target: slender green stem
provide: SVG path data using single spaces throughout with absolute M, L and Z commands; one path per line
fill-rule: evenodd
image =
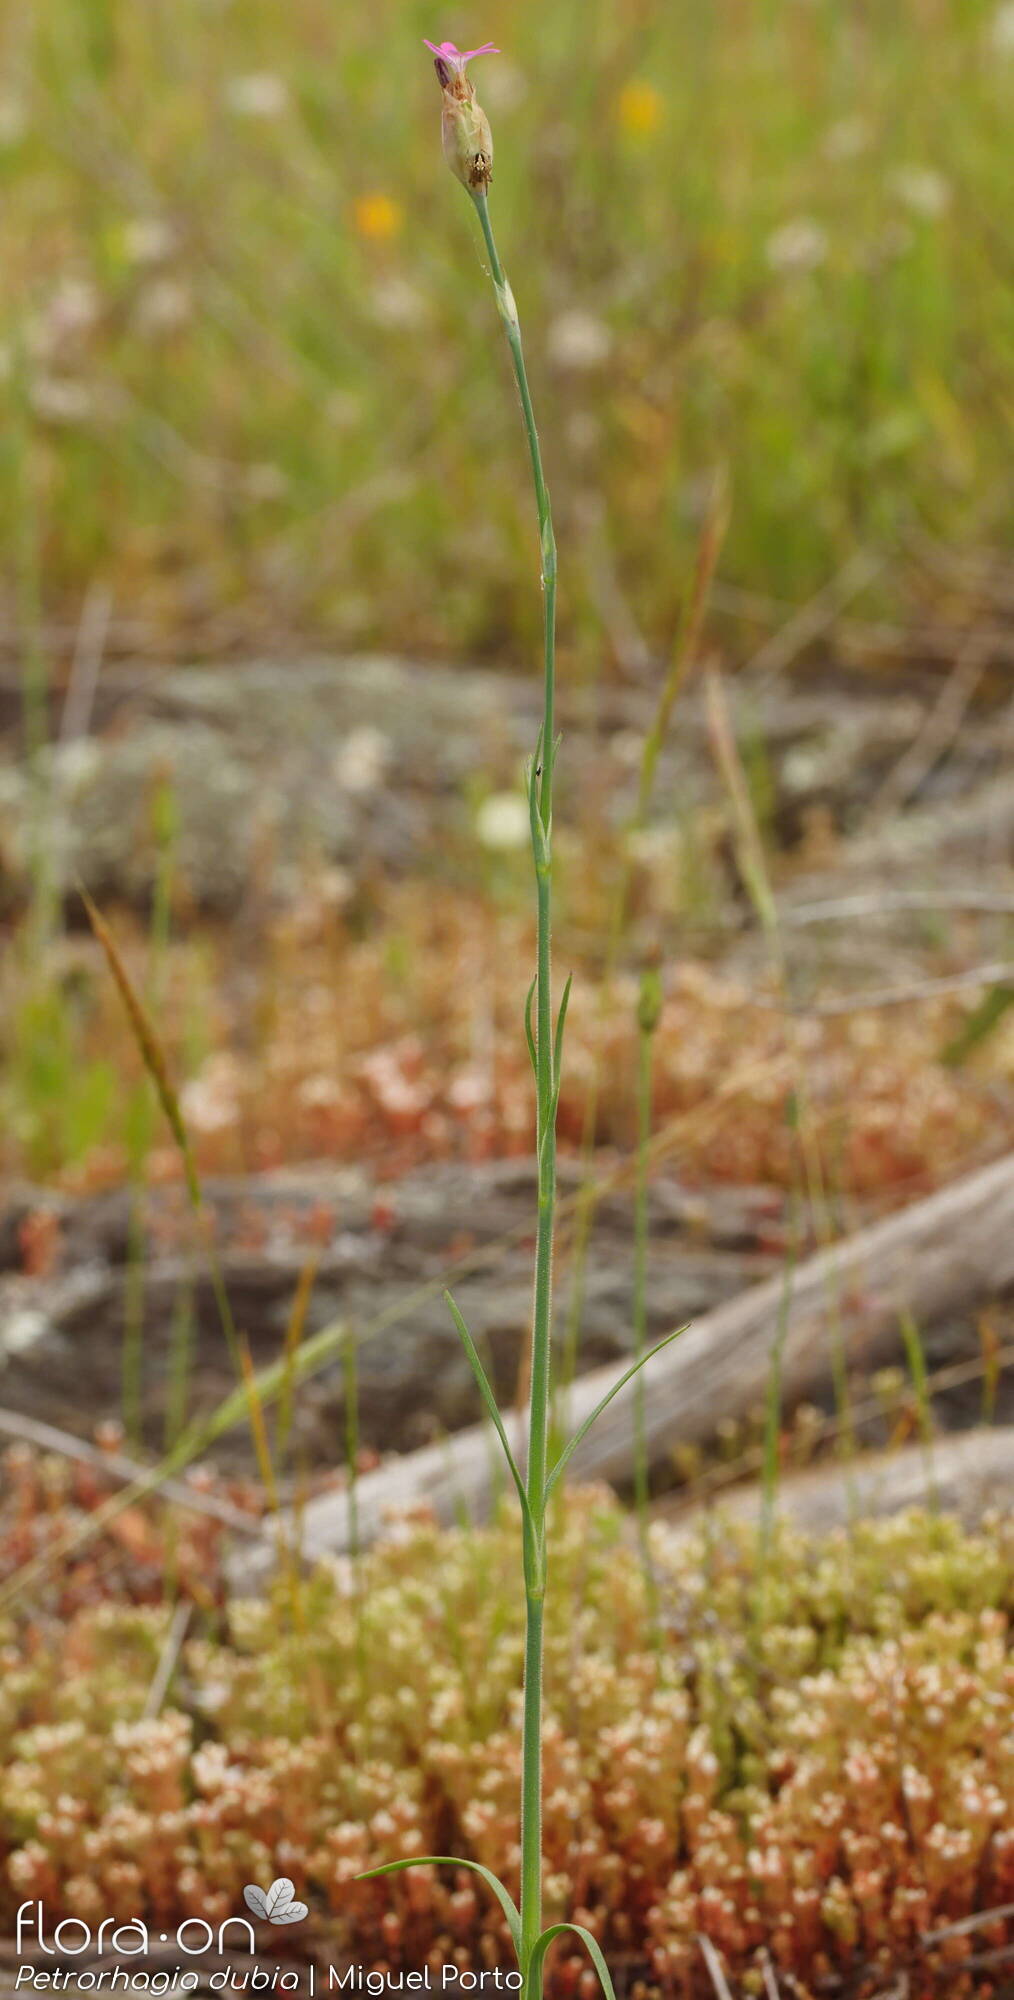
M 513 295 L 501 265 L 490 222 L 487 196 L 483 191 L 473 197 L 483 231 L 499 308 L 510 348 L 521 403 L 532 469 L 539 523 L 544 601 L 544 646 L 545 670 L 543 754 L 539 801 L 543 820 L 548 832 L 551 818 L 554 746 L 555 742 L 555 630 L 557 559 L 549 495 L 543 471 L 540 448 L 523 353 L 519 323 Z
M 658 970 L 653 965 L 643 973 L 638 1003 L 637 1164 L 635 1195 L 634 1326 L 634 1352 L 639 1371 L 635 1383 L 634 1426 L 634 1484 L 639 1543 L 649 1614 L 656 1648 L 659 1642 L 656 1588 L 649 1547 L 649 1469 L 646 1430 L 645 1380 L 643 1365 L 647 1349 L 648 1176 L 652 1121 L 652 1044 L 662 1008 L 662 986 Z
M 768 1591 L 779 1478 L 779 1442 L 782 1414 L 782 1380 L 784 1349 L 789 1329 L 793 1289 L 799 1248 L 800 1202 L 798 1185 L 794 1185 L 790 1202 L 790 1225 L 782 1276 L 782 1288 L 778 1319 L 771 1351 L 766 1397 L 762 1465 L 762 1505 L 758 1545 L 756 1615 L 758 1635 L 767 1621 Z
M 652 1083 L 652 1033 L 641 1026 L 638 1035 L 638 1069 L 637 1092 L 638 1144 L 635 1201 L 634 1344 L 635 1359 L 641 1360 L 647 1350 L 648 1150 L 650 1142 Z M 649 1496 L 647 1448 L 646 1441 L 645 1379 L 643 1371 L 636 1377 L 634 1417 L 634 1491 L 643 1559 L 647 1560 L 646 1537 Z
M 142 1081 L 130 1122 L 129 1199 L 122 1379 L 122 1403 L 125 1434 L 134 1445 L 142 1441 L 141 1417 L 145 1300 L 144 1235 L 143 1202 L 146 1164 L 151 1144 L 154 1108 L 149 1078 Z M 163 990 L 171 923 L 174 851 L 177 826 L 174 796 L 168 781 L 161 782 L 154 801 L 153 822 L 157 856 L 150 929 L 151 973 L 145 1000 L 157 1018 Z
M 50 782 L 45 756 L 49 735 L 50 668 L 43 636 L 41 556 L 43 529 L 32 455 L 32 413 L 29 361 L 22 339 L 16 337 L 12 357 L 12 385 L 11 436 L 17 496 L 10 531 L 15 580 L 21 657 L 21 700 L 25 764 L 29 787 L 28 832 L 32 897 L 28 934 L 31 963 L 38 965 L 55 932 L 59 911 L 59 896 L 53 860 L 48 793 Z
M 520 1967 L 525 1983 L 524 2000 L 541 2000 L 541 1995 L 529 1992 L 529 1970 L 531 1955 L 542 1928 L 542 1872 L 541 1827 L 542 1808 L 541 1727 L 543 1657 L 543 1599 L 526 1597 L 526 1620 L 522 1768 L 521 1824 L 522 1843 L 520 1886 L 521 1942 Z
M 540 1518 L 547 1470 L 547 1453 L 555 1186 L 555 1120 L 553 1102 L 551 975 L 551 886 L 548 870 L 538 878 L 537 1084 L 538 1208 L 527 1480 L 530 1504 L 539 1508 L 536 1518 Z
M 473 196 L 483 233 L 498 305 L 510 351 L 522 407 L 538 514 L 544 612 L 544 705 L 538 764 L 532 774 L 532 824 L 537 886 L 536 1074 L 538 1185 L 538 1217 L 533 1318 L 528 1452 L 526 1480 L 531 1522 L 525 1527 L 526 1629 L 522 1752 L 520 1969 L 525 1981 L 525 2000 L 541 2000 L 541 1960 L 532 1956 L 542 1928 L 541 1759 L 543 1616 L 545 1585 L 545 1533 L 556 1167 L 555 1125 L 558 1086 L 554 1040 L 551 967 L 552 879 L 551 852 L 553 780 L 555 755 L 555 658 L 556 546 L 516 307 L 495 244 L 485 191 Z

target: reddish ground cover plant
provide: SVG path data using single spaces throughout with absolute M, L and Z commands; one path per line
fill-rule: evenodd
M 569 1913 L 592 1928 L 619 1975 L 679 1996 L 708 1990 L 696 1934 L 709 1936 L 743 1992 L 759 1991 L 763 1953 L 804 1992 L 879 1992 L 904 1967 L 912 1994 L 997 1992 L 996 1975 L 966 1965 L 1011 1943 L 1008 1917 L 926 1943 L 937 1931 L 1014 1899 L 1014 1669 L 1008 1624 L 1014 1607 L 1014 1545 L 1009 1517 L 973 1534 L 924 1513 L 856 1527 L 819 1544 L 784 1530 L 764 1576 L 764 1620 L 760 1621 L 755 1539 L 747 1530 L 651 1531 L 663 1631 L 657 1650 L 629 1524 L 609 1494 L 589 1488 L 560 1501 L 546 1642 L 545 1831 L 547 1921 Z M 512 1580 L 517 1518 L 509 1511 L 487 1531 L 441 1531 L 420 1519 L 386 1547 L 298 1586 L 284 1578 L 273 1602 L 195 1603 L 189 1637 L 161 1714 L 142 1714 L 171 1620 L 170 1592 L 113 1541 L 31 1618 L 9 1617 L 3 1637 L 0 1906 L 43 1897 L 48 1913 L 220 1919 L 241 1907 L 242 1884 L 282 1870 L 311 1905 L 310 1947 L 377 1965 L 508 1964 L 510 1944 L 498 1910 L 476 1879 L 427 1867 L 384 1882 L 352 1882 L 359 1870 L 448 1841 L 515 1881 L 522 1623 Z M 22 1553 L 25 1518 L 48 1515 L 59 1480 L 50 1463 L 20 1458 L 1 1519 L 6 1567 Z M 208 1597 L 215 1599 L 213 1535 L 174 1516 L 176 1549 L 200 1550 Z M 586 1962 L 563 1953 L 548 1971 L 553 1996 L 587 1991 Z M 166 1544 L 166 1515 L 141 1507 L 153 1550 Z
M 530 959 L 534 945 L 528 922 L 466 897 L 442 897 L 439 910 L 426 908 L 416 889 L 382 889 L 375 930 L 365 941 L 340 924 L 279 922 L 262 941 L 259 1014 L 255 1021 L 214 940 L 173 947 L 159 1020 L 201 1172 L 232 1174 L 310 1160 L 359 1160 L 392 1177 L 433 1160 L 511 1158 L 532 1152 L 530 1076 L 518 1035 L 515 966 Z M 975 1001 L 958 997 L 857 1016 L 814 1016 L 802 1025 L 808 1095 L 832 1183 L 843 1192 L 896 1199 L 933 1185 L 996 1146 L 1010 1125 L 1009 1081 L 1000 1067 L 956 1070 L 939 1059 Z M 703 962 L 686 961 L 671 973 L 654 1046 L 655 1125 L 664 1156 L 689 1180 L 792 1185 L 800 1170 L 782 1017 L 739 980 Z M 603 1001 L 594 970 L 564 941 L 575 975 L 559 1113 L 559 1147 L 572 1154 L 582 1141 L 588 1085 L 599 1070 L 595 1144 L 629 1150 L 633 1141 L 637 980 L 619 976 Z M 79 946 L 74 967 L 91 994 L 89 1035 L 78 1056 L 84 1070 L 115 1046 L 124 1071 L 139 1070 L 98 953 Z M 129 1167 L 127 1144 L 114 1126 L 59 1174 L 66 1185 L 83 1188 L 120 1183 Z M 149 1177 L 174 1178 L 179 1159 L 155 1124 L 146 1163 Z M 116 926 L 140 991 L 147 946 L 124 916 Z M 6 1136 L 5 1166 L 21 1175 L 31 1169 L 13 1123 Z M 199 1004 L 204 1046 L 194 1049 L 190 1023 Z M 46 1246 L 25 1246 L 35 1262 Z

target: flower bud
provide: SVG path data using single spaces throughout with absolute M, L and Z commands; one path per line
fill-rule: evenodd
M 476 100 L 474 87 L 467 74 L 466 64 L 476 55 L 500 52 L 491 44 L 462 53 L 451 42 L 438 45 L 425 41 L 434 56 L 434 65 L 442 91 L 442 140 L 445 157 L 453 173 L 473 195 L 486 192 L 492 176 L 493 142 L 488 120 Z

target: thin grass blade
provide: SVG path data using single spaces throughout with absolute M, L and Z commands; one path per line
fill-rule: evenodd
M 243 1359 L 215 1243 L 209 1224 L 196 1163 L 165 1053 L 151 1017 L 135 988 L 110 929 L 83 885 L 77 884 L 93 932 L 102 949 L 122 999 L 145 1067 L 151 1078 L 180 1155 L 190 1203 L 201 1232 L 218 1313 L 235 1372 L 243 1378 Z
M 526 1523 L 531 1524 L 528 1496 L 510 1444 L 497 1401 L 465 1322 L 450 1292 L 445 1290 L 444 1297 L 454 1319 L 456 1327 L 486 1407 L 497 1433 L 513 1480 L 519 1496 Z
M 160 1103 L 181 1155 L 192 1200 L 200 1206 L 200 1190 L 193 1164 L 189 1140 L 163 1048 L 151 1018 L 131 979 L 111 931 L 86 889 L 79 884 L 79 892 L 94 935 L 102 950 L 122 999 L 145 1067 L 154 1084 Z
M 547 1480 L 545 1492 L 546 1500 L 580 1444 L 604 1411 L 626 1385 L 652 1358 L 679 1338 L 686 1329 L 685 1325 L 676 1329 L 653 1346 L 647 1354 L 639 1357 L 603 1397 L 588 1417 L 583 1421 L 564 1448 Z
M 536 1994 L 541 1994 L 544 1961 L 550 1945 L 563 1933 L 571 1933 L 579 1937 L 586 1947 L 600 1981 L 607 2000 L 616 2000 L 610 1973 L 597 1940 L 585 1926 L 574 1923 L 562 1922 L 547 1928 L 537 1940 L 532 1952 L 526 1986 Z
M 532 1020 L 532 1005 L 537 985 L 537 975 L 532 978 L 526 998 L 524 1014 L 525 1033 L 533 1074 L 537 1078 L 538 1073 L 537 1052 Z
M 558 1103 L 564 1033 L 568 1007 L 573 983 L 573 974 L 568 974 L 564 987 L 557 1019 L 554 1041 L 554 1076 L 556 1080 L 556 1098 Z
M 488 1868 L 466 1857 L 444 1856 L 421 1856 L 393 1861 L 357 1875 L 353 1880 L 364 1881 L 421 1865 L 464 1867 L 480 1875 L 494 1894 L 507 1920 L 515 1946 L 520 1958 L 521 1944 L 521 1919 L 518 1909 L 506 1888 Z

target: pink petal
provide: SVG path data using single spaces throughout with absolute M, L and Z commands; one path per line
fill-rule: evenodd
M 424 44 L 435 57 L 443 59 L 456 67 L 462 66 L 474 57 L 488 53 L 500 53 L 499 49 L 489 42 L 479 48 L 465 52 L 460 52 L 453 43 L 447 42 L 437 45 L 424 38 Z

